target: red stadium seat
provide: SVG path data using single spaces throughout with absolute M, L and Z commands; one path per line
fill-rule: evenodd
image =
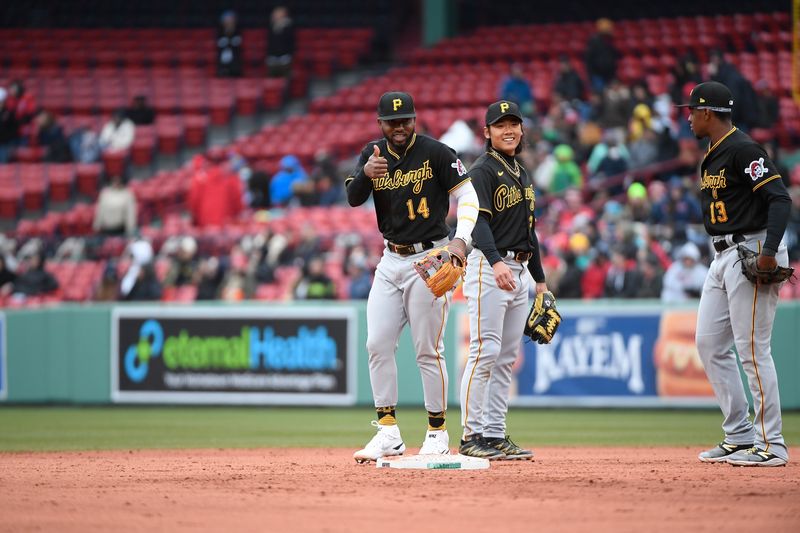
M 76 165 L 76 175 L 77 191 L 82 194 L 93 198 L 97 197 L 102 167 L 100 163 L 89 163 L 87 164 L 80 164 Z

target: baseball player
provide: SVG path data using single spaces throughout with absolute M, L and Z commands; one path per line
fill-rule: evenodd
M 477 218 L 478 199 L 464 166 L 449 147 L 429 137 L 415 133 L 415 110 L 412 96 L 402 92 L 389 92 L 381 96 L 378 106 L 378 122 L 384 138 L 367 143 L 360 156 L 355 172 L 345 180 L 350 206 L 360 206 L 373 194 L 378 225 L 387 246 L 377 267 L 367 306 L 367 344 L 370 378 L 377 415 L 376 434 L 363 449 L 354 453 L 357 462 L 374 461 L 381 457 L 402 454 L 405 449 L 395 414 L 398 395 L 397 372 L 395 356 L 399 336 L 404 326 L 409 324 L 423 385 L 425 406 L 428 412 L 428 428 L 420 454 L 450 454 L 445 418 L 448 380 L 444 356 L 443 334 L 450 305 L 450 293 L 436 299 L 412 265 L 430 249 L 448 244 L 449 229 L 445 221 L 449 208 L 450 194 L 458 200 L 457 223 L 454 241 L 465 251 Z
M 777 376 L 771 353 L 770 343 L 780 284 L 753 284 L 743 275 L 736 246 L 743 246 L 758 253 L 757 268 L 767 271 L 788 263 L 788 252 L 782 240 L 790 212 L 791 200 L 774 163 L 770 161 L 764 149 L 731 123 L 731 112 L 735 104 L 729 89 L 718 81 L 698 84 L 692 91 L 689 103 L 681 106 L 690 108 L 689 123 L 696 137 L 710 139 L 710 146 L 701 166 L 700 190 L 705 228 L 711 237 L 715 254 L 703 287 L 699 306 L 696 339 L 699 354 L 723 414 L 724 440 L 716 447 L 698 454 L 701 462 L 724 462 L 744 466 L 782 466 L 788 461 L 788 451 L 783 436 Z M 732 346 L 737 349 L 754 400 L 754 421 L 748 419 L 748 405 Z
M 534 224 L 534 188 L 526 171 L 515 156 L 520 152 L 523 135 L 522 116 L 516 103 L 502 100 L 489 106 L 486 113 L 484 133 L 488 150 L 476 161 L 469 174 L 478 195 L 480 206 L 479 218 L 473 233 L 474 248 L 468 259 L 464 294 L 467 300 L 470 319 L 470 352 L 462 379 L 460 395 L 462 414 L 463 437 L 459 450 L 460 454 L 491 459 L 531 459 L 534 452 L 518 447 L 506 434 L 506 420 L 513 365 L 517 357 L 528 311 L 529 272 L 535 281 L 537 294 L 547 291 Z

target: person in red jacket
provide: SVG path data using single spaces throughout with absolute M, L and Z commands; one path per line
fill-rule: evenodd
M 608 255 L 602 251 L 598 251 L 595 257 L 585 271 L 581 282 L 583 295 L 583 299 L 594 299 L 602 297 L 604 293 L 605 281 L 611 265 L 610 264 Z
M 242 186 L 239 177 L 226 166 L 209 166 L 204 168 L 200 165 L 191 182 L 188 199 L 189 208 L 194 224 L 199 227 L 210 226 L 221 226 L 237 218 L 243 209 L 242 196 Z

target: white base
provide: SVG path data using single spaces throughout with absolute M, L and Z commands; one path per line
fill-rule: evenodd
M 477 470 L 488 469 L 491 463 L 487 459 L 465 456 L 460 454 L 452 455 L 443 455 L 433 454 L 431 455 L 419 455 L 397 456 L 381 458 L 376 461 L 376 468 L 417 469 L 456 470 Z

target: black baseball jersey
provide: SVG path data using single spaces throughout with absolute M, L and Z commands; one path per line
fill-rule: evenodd
M 351 205 L 360 205 L 368 198 L 370 191 L 373 195 L 379 230 L 387 240 L 397 244 L 409 244 L 445 238 L 450 233 L 446 220 L 449 209 L 449 194 L 468 180 L 466 169 L 451 148 L 427 136 L 414 134 L 404 152 L 399 154 L 394 152 L 385 138 L 368 143 L 361 152 L 355 172 L 346 178 L 345 183 L 348 190 L 348 199 Z M 388 173 L 383 177 L 370 180 L 362 169 L 372 154 L 374 145 L 378 146 L 382 157 L 388 162 Z
M 772 201 L 791 202 L 790 198 L 775 164 L 769 158 L 764 149 L 747 135 L 736 128 L 732 130 L 710 148 L 701 165 L 701 177 L 700 188 L 705 228 L 710 235 L 741 234 L 753 233 L 767 229 L 769 206 Z M 783 221 L 777 240 L 781 239 L 787 220 Z M 778 242 L 771 243 L 776 250 Z
M 533 230 L 535 198 L 533 187 L 525 169 L 512 158 L 493 150 L 477 158 L 469 173 L 478 196 L 481 212 L 487 213 L 497 249 L 529 252 L 534 249 L 530 236 Z M 513 174 L 518 173 L 518 177 Z
M 478 228 L 472 235 L 476 247 L 481 250 L 492 264 L 500 258 L 495 255 L 495 249 L 501 253 L 509 251 L 522 252 L 531 252 L 532 256 L 528 263 L 530 272 L 537 282 L 543 282 L 544 278 L 535 230 L 534 210 L 535 206 L 535 195 L 532 183 L 524 167 L 520 165 L 515 158 L 491 149 L 476 160 L 469 173 L 479 199 L 481 217 L 488 218 L 491 236 L 484 236 Z

